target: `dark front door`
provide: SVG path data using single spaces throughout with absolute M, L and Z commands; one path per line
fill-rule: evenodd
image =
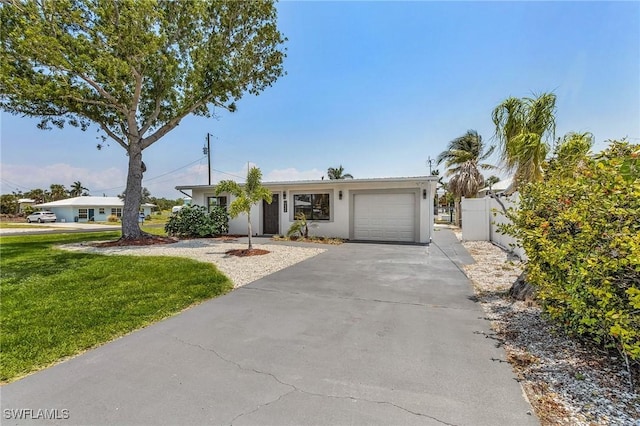
M 93 209 L 88 209 L 88 219 L 91 223 L 92 222 L 95 220 L 95 210 Z
M 263 203 L 263 234 L 268 234 L 273 235 L 279 233 L 279 194 L 273 194 L 271 204 L 267 204 L 264 200 Z

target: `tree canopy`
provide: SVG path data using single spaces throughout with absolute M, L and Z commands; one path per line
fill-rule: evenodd
M 555 138 L 555 128 L 556 96 L 552 93 L 544 93 L 534 98 L 521 98 L 509 97 L 497 106 L 492 113 L 492 119 L 496 129 L 495 134 L 500 143 L 502 160 L 507 169 L 515 172 L 514 186 L 511 190 L 515 190 L 523 183 L 539 181 L 543 178 L 543 164 L 550 147 L 545 138 L 551 139 Z
M 31 1 L 6 1 L 0 8 L 3 29 L 0 33 L 0 107 L 9 113 L 40 118 L 40 128 L 62 127 L 66 124 L 86 129 L 92 124 L 97 125 L 102 133 L 126 150 L 129 162 L 123 222 L 123 238 L 138 238 L 142 236 L 137 220 L 141 196 L 143 165 L 141 152 L 163 137 L 190 114 L 211 117 L 214 107 L 234 111 L 236 102 L 247 92 L 257 95 L 283 74 L 284 37 L 277 28 L 277 12 L 272 0 L 240 1 L 219 1 L 207 0 L 173 1 L 169 0 L 96 2 L 88 0 Z
M 460 223 L 460 216 L 461 212 L 458 204 L 461 197 L 475 197 L 477 193 L 484 185 L 484 178 L 479 169 L 492 169 L 496 167 L 483 162 L 493 153 L 495 147 L 491 146 L 486 150 L 481 135 L 475 130 L 468 130 L 465 134 L 449 142 L 447 149 L 439 154 L 437 158 L 437 164 L 444 162 L 447 168 L 446 175 L 451 176 L 446 188 L 453 194 L 456 205 L 456 223 Z
M 449 183 L 449 189 L 457 197 L 474 197 L 478 191 L 484 184 L 484 178 L 479 169 L 491 169 L 495 168 L 494 166 L 483 162 L 493 153 L 495 147 L 491 146 L 485 150 L 485 146 L 481 136 L 474 130 L 468 130 L 465 134 L 449 142 L 447 149 L 438 155 L 437 160 L 438 164 L 444 162 L 447 169 L 446 175 L 451 176 Z

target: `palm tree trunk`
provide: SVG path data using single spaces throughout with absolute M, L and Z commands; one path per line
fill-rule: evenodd
M 252 229 L 250 217 L 250 216 L 249 212 L 247 215 L 248 219 L 248 250 L 252 250 Z

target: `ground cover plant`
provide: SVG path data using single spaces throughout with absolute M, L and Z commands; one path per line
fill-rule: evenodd
M 508 213 L 514 224 L 504 229 L 518 238 L 527 253 L 526 278 L 537 290 L 537 298 L 547 315 L 571 334 L 587 338 L 600 345 L 618 350 L 629 365 L 640 362 L 640 220 L 640 145 L 632 145 L 625 142 L 613 142 L 609 148 L 597 156 L 569 156 L 552 160 L 548 165 L 544 181 L 522 186 L 520 208 Z
M 212 265 L 181 258 L 134 256 L 110 256 L 57 250 L 56 245 L 96 240 L 113 240 L 120 236 L 119 232 L 42 235 L 2 237 L 0 247 L 0 264 L 2 271 L 0 282 L 2 305 L 0 312 L 0 343 L 2 350 L 0 361 L 0 381 L 8 382 L 67 357 L 74 355 L 176 313 L 200 301 L 226 293 L 232 289 L 232 283 Z

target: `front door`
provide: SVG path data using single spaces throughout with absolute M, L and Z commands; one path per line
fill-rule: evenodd
M 95 209 L 88 209 L 88 219 L 91 223 L 92 222 L 95 220 Z
M 279 233 L 279 194 L 273 194 L 272 198 L 272 202 L 269 204 L 263 201 L 263 234 L 274 235 Z

